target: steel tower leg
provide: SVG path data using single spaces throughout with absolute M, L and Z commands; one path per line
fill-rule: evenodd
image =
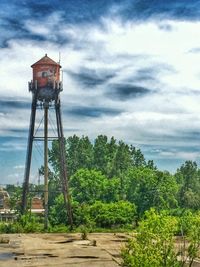
M 65 205 L 68 216 L 68 221 L 71 228 L 73 227 L 72 209 L 71 204 L 71 200 L 69 192 L 68 180 L 67 175 L 66 159 L 65 148 L 65 144 L 63 132 L 62 122 L 60 106 L 60 99 L 58 98 L 55 103 L 56 116 L 57 126 L 58 136 L 60 155 L 60 178 L 62 183 L 64 200 Z
M 48 228 L 48 103 L 44 103 L 44 209 L 45 207 L 44 229 L 47 230 Z
M 36 115 L 37 99 L 37 89 L 36 92 L 33 94 L 32 105 L 30 120 L 29 133 L 27 149 L 26 161 L 25 170 L 23 187 L 22 198 L 22 210 L 21 210 L 23 215 L 24 214 L 26 210 L 27 206 L 27 198 L 29 182 L 30 171 L 32 154 L 32 149 L 34 136 L 35 120 Z

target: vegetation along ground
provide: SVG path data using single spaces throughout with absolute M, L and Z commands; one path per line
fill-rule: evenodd
M 136 266 L 140 267 L 181 266 L 198 266 L 198 262 L 200 243 L 200 170 L 196 162 L 187 161 L 173 174 L 158 169 L 152 161 L 147 161 L 141 151 L 133 146 L 103 135 L 98 136 L 93 143 L 85 136 L 79 137 L 75 135 L 66 139 L 66 152 L 70 190 L 72 201 L 74 227 L 72 231 L 82 233 L 82 239 L 87 240 L 89 232 L 112 232 L 112 236 L 116 232 L 122 232 L 126 234 L 126 242 L 120 241 L 120 253 L 121 261 L 117 263 L 128 267 Z M 48 232 L 70 232 L 67 222 L 63 198 L 60 187 L 59 170 L 58 143 L 54 141 L 49 152 L 49 162 L 52 167 L 49 177 L 49 227 Z M 19 216 L 14 223 L 0 223 L 0 233 L 23 233 L 44 232 L 41 219 L 30 214 Z M 21 186 L 8 185 L 6 189 L 11 195 L 11 207 L 16 210 L 20 210 L 18 204 L 21 197 Z M 29 201 L 36 194 L 31 191 L 41 192 L 39 196 L 43 197 L 43 185 L 30 185 Z M 43 173 L 43 166 L 39 171 Z

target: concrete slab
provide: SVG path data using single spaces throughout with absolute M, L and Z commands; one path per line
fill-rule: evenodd
M 119 266 L 121 261 L 120 254 L 120 250 L 127 238 L 127 235 L 121 234 L 108 234 L 103 233 L 99 234 L 88 234 L 88 240 L 81 240 L 81 234 L 17 234 L 3 235 L 4 237 L 9 239 L 9 244 L 0 244 L 0 267 L 15 267 L 22 266 L 26 267 L 53 266 L 89 267 L 89 266 L 98 267 L 114 267 Z

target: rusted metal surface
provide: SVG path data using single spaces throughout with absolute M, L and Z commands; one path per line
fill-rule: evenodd
M 42 58 L 31 66 L 33 69 L 33 83 L 37 80 L 38 89 L 46 87 L 51 88 L 55 87 L 55 83 L 60 81 L 60 68 L 61 68 L 60 64 L 57 63 L 48 57 L 47 54 Z
M 68 222 L 72 229 L 73 223 L 73 218 L 71 204 L 71 200 L 69 192 L 69 187 L 68 183 L 67 170 L 66 158 L 65 147 L 64 137 L 63 133 L 62 120 L 60 106 L 60 100 L 61 99 L 57 98 L 55 107 L 56 109 L 56 114 L 57 128 L 59 145 L 60 157 L 60 178 L 62 183 L 62 187 L 64 199 L 65 207 L 67 212 L 68 218 Z
M 24 214 L 27 208 L 27 197 L 29 184 L 30 170 L 31 166 L 32 152 L 34 136 L 35 122 L 36 115 L 37 99 L 37 95 L 38 93 L 37 88 L 35 92 L 32 96 L 32 104 L 30 121 L 29 132 L 28 143 L 27 147 L 27 151 L 25 167 L 24 179 L 22 197 L 22 214 Z
M 44 204 L 45 210 L 44 227 L 46 231 L 48 228 L 48 105 L 45 105 L 44 110 Z

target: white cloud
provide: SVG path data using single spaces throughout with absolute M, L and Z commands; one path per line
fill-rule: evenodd
M 194 161 L 199 160 L 200 156 L 198 152 L 190 152 L 180 151 L 182 152 L 178 151 L 161 151 L 163 152 L 159 153 L 159 156 L 165 158 L 175 158 L 182 159 L 186 161 L 186 160 L 190 160 Z
M 60 94 L 64 108 L 69 108 L 75 106 L 85 106 L 119 108 L 124 112 L 112 116 L 106 115 L 97 118 L 89 117 L 84 117 L 63 116 L 64 128 L 80 129 L 74 133 L 89 135 L 92 139 L 98 134 L 103 133 L 135 144 L 165 146 L 170 152 L 162 152 L 162 156 L 169 157 L 194 159 L 198 158 L 198 152 L 171 152 L 170 147 L 177 146 L 189 146 L 194 147 L 198 143 L 197 139 L 192 139 L 193 132 L 200 132 L 200 89 L 199 84 L 200 72 L 199 67 L 200 53 L 191 53 L 192 49 L 200 47 L 199 22 L 177 21 L 168 20 L 139 23 L 134 22 L 128 23 L 123 22 L 119 19 L 102 18 L 101 25 L 66 25 L 62 20 L 62 13 L 55 14 L 52 21 L 50 17 L 43 21 L 42 28 L 37 21 L 27 21 L 26 28 L 34 34 L 60 34 L 61 30 L 64 37 L 68 38 L 69 42 L 62 45 L 47 41 L 43 43 L 35 41 L 21 40 L 10 40 L 8 48 L 0 50 L 1 63 L 0 68 L 1 75 L 0 92 L 1 99 L 11 97 L 18 100 L 22 98 L 31 101 L 31 95 L 28 91 L 27 84 L 32 78 L 32 72 L 30 65 L 37 61 L 46 53 L 56 61 L 60 50 L 61 54 L 61 62 L 64 72 L 64 91 Z M 0 135 L 7 133 L 11 135 L 10 129 L 28 129 L 30 110 L 15 110 L 0 113 Z M 106 93 L 111 89 L 111 85 L 116 83 L 137 85 L 150 89 L 154 92 L 143 97 L 130 97 L 125 100 L 107 97 Z M 86 85 L 77 82 L 69 73 L 70 71 L 78 74 L 83 67 L 87 69 L 91 69 L 99 73 L 103 71 L 108 73 L 113 72 L 117 75 L 104 83 L 89 89 Z M 137 71 L 145 68 L 151 70 L 149 74 L 153 79 L 140 81 L 136 79 Z M 25 149 L 25 145 L 20 144 L 16 146 L 9 143 L 4 143 L 0 150 L 5 150 L 10 146 L 14 149 Z M 167 31 L 160 27 L 161 24 L 168 25 L 171 30 Z M 184 132 L 188 132 L 190 139 L 186 142 Z M 58 33 L 51 31 L 58 26 Z M 66 131 L 66 135 L 71 134 Z
M 23 169 L 24 169 L 24 165 L 17 165 L 13 167 L 15 168 L 14 169 L 18 170 Z

